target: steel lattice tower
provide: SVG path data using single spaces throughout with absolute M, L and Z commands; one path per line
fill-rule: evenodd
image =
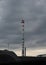
M 21 22 L 22 26 L 22 56 L 24 56 L 25 55 L 24 50 L 24 22 L 23 18 Z

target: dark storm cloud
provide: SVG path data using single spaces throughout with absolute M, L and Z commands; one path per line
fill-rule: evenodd
M 13 1 L 13 0 L 2 0 L 0 10 L 2 12 L 0 14 L 2 15 L 0 17 L 2 18 L 0 19 L 0 23 L 2 23 L 0 24 L 1 26 L 0 26 L 1 28 L 0 28 L 0 38 L 2 41 L 0 41 L 0 43 L 6 43 L 6 44 L 9 43 L 10 44 L 10 43 L 17 44 L 21 42 L 21 38 L 20 37 L 21 37 L 20 34 L 21 33 L 19 29 L 20 29 L 20 24 L 18 24 L 19 22 L 17 18 L 17 13 L 19 13 L 19 11 L 17 11 L 21 6 L 19 7 L 19 4 L 21 4 L 21 3 L 18 3 L 18 1 L 15 0 Z M 18 3 L 18 6 L 17 3 Z M 18 22 L 18 23 L 15 22 Z M 4 10 L 2 11 L 2 10 Z M 17 6 L 17 7 L 16 7 Z M 2 24 L 2 25 L 1 25 Z
M 0 44 L 3 43 L 1 44 L 5 43 L 4 44 L 10 43 L 9 44 L 13 43 L 14 44 L 21 44 L 22 40 L 21 37 L 22 39 L 22 31 L 20 30 L 22 30 L 21 26 L 21 22 L 22 16 L 25 21 L 25 45 L 28 47 L 34 47 L 45 46 L 46 45 L 45 41 L 46 43 L 45 39 L 46 41 L 46 0 L 1 0 L 0 3 Z

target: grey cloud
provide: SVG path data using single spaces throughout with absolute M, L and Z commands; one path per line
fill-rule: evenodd
M 41 46 L 45 46 L 44 40 L 46 42 L 44 39 L 46 38 L 45 35 L 46 37 L 46 1 L 44 0 L 2 0 L 0 6 L 1 4 L 0 9 L 0 15 L 1 13 L 0 18 L 1 16 L 0 21 L 0 40 L 2 40 L 1 43 L 7 43 L 11 44 L 9 43 L 20 44 L 22 42 L 21 37 L 22 39 L 21 26 L 21 22 L 22 16 L 24 18 L 25 22 L 25 43 L 27 47 L 39 47 L 41 44 Z M 31 41 L 33 42 L 30 42 Z

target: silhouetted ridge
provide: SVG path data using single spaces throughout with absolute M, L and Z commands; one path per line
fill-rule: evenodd
M 37 57 L 46 57 L 46 54 L 40 54 L 42 55 L 38 55 Z
M 19 61 L 19 60 L 16 54 L 12 51 L 4 50 L 0 50 L 0 63 L 4 63 L 15 62 Z

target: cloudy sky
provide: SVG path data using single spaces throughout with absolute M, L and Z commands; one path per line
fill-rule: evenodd
M 33 48 L 46 47 L 46 0 L 0 0 L 0 47 L 7 47 L 7 45 L 8 43 L 14 45 L 15 48 L 20 48 L 22 43 L 22 32 L 21 23 L 22 17 L 25 21 L 25 32 L 24 30 L 25 34 L 25 46 L 29 48 Z

